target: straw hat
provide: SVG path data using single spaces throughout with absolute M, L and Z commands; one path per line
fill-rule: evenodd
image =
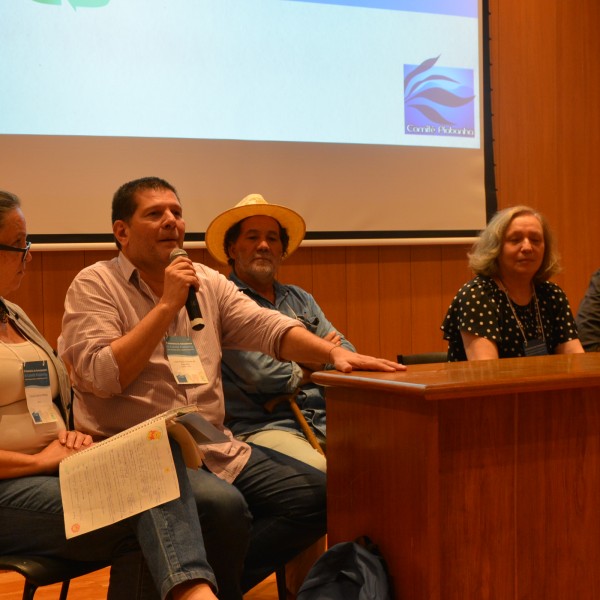
M 227 264 L 228 260 L 224 247 L 224 240 L 226 232 L 234 225 L 243 219 L 254 216 L 266 216 L 271 217 L 278 221 L 281 227 L 285 228 L 289 236 L 289 242 L 286 257 L 291 255 L 297 249 L 304 237 L 306 228 L 304 220 L 299 214 L 292 210 L 283 206 L 268 203 L 260 194 L 250 194 L 232 208 L 219 215 L 211 222 L 206 231 L 205 242 L 210 254 L 219 262 Z

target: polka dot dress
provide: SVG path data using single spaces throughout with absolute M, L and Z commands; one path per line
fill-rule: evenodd
M 491 277 L 478 276 L 461 287 L 451 303 L 441 328 L 444 333 L 444 338 L 449 342 L 448 361 L 467 360 L 460 333 L 461 331 L 486 338 L 495 342 L 498 348 L 500 358 L 525 356 L 523 335 L 516 320 L 506 295 Z M 578 338 L 575 322 L 565 294 L 556 284 L 547 281 L 535 286 L 544 334 L 549 352 L 553 354 L 557 345 Z M 534 299 L 526 307 L 513 303 L 514 309 L 524 329 L 527 340 L 541 338 Z

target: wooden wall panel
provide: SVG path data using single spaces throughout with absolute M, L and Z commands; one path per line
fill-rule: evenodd
M 441 247 L 442 261 L 442 274 L 441 291 L 443 310 L 444 316 L 447 309 L 459 288 L 472 276 L 468 266 L 468 260 L 467 256 L 470 246 L 457 245 L 459 246 L 445 246 Z
M 83 253 L 61 252 L 49 252 L 43 254 L 43 278 L 44 300 L 44 336 L 55 349 L 61 329 L 62 316 L 64 311 L 64 301 L 67 290 L 74 276 L 84 267 L 84 257 Z
M 25 310 L 28 315 L 41 330 L 44 326 L 44 297 L 42 253 L 32 252 L 32 260 L 26 265 L 25 274 L 18 290 L 14 293 L 8 296 L 7 299 L 16 303 Z
M 300 248 L 282 263 L 280 270 L 280 275 L 282 282 L 298 285 L 304 289 L 312 290 L 313 286 L 312 249 L 313 248 Z
M 347 292 L 349 300 L 348 305 L 348 323 L 347 332 L 348 336 L 359 352 L 365 354 L 376 355 L 380 353 L 380 314 L 379 273 L 378 269 L 379 257 L 378 248 L 347 248 Z
M 346 263 L 346 248 L 312 248 L 313 264 L 313 286 L 311 292 L 331 323 L 346 336 L 348 331 L 348 304 L 350 300 L 347 288 Z
M 565 267 L 564 276 L 561 280 L 568 294 L 573 308 L 577 308 L 591 273 L 600 266 L 600 244 L 598 240 L 598 229 L 600 222 L 600 188 L 597 183 L 600 155 L 600 81 L 598 76 L 600 53 L 600 37 L 597 32 L 600 21 L 600 4 L 595 0 L 585 0 L 575 5 L 576 11 L 567 3 L 558 3 L 560 28 L 556 67 L 561 76 L 557 86 L 556 103 L 561 109 L 557 116 L 555 148 L 559 155 L 559 172 L 555 193 L 559 198 L 558 216 L 551 221 L 558 224 L 559 242 Z
M 600 81 L 597 75 L 600 58 L 600 36 L 596 33 L 600 19 L 600 4 L 595 0 L 567 3 L 556 0 L 490 0 L 493 104 L 496 169 L 499 204 L 504 207 L 521 202 L 535 206 L 545 214 L 557 236 L 563 260 L 564 272 L 555 279 L 565 290 L 575 310 L 578 306 L 592 272 L 600 266 L 600 245 L 597 239 L 597 230 L 600 223 L 600 189 L 596 182 L 600 153 Z
M 413 352 L 424 352 L 444 349 L 441 339 L 440 325 L 446 308 L 442 300 L 442 273 L 441 250 L 439 246 L 416 246 L 411 249 L 410 258 L 411 266 L 412 308 L 412 319 L 411 346 Z
M 115 247 L 115 250 L 99 251 L 86 251 L 84 254 L 84 261 L 86 267 L 100 261 L 110 260 L 115 257 L 118 253 Z
M 382 247 L 379 252 L 380 320 L 379 326 L 381 342 L 378 355 L 395 361 L 398 354 L 407 354 L 412 352 L 411 336 L 413 324 L 412 313 L 412 289 L 410 251 L 410 247 Z
M 202 263 L 211 268 L 217 270 L 226 276 L 229 274 L 230 270 L 229 266 L 218 263 L 210 254 L 207 250 L 196 249 L 189 252 L 190 257 L 194 260 Z

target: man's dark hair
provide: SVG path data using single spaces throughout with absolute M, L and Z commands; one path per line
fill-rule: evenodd
M 180 202 L 176 189 L 169 183 L 165 180 L 157 177 L 144 177 L 126 183 L 120 186 L 113 196 L 111 222 L 113 224 L 119 220 L 129 223 L 131 218 L 137 209 L 137 202 L 134 196 L 139 192 L 149 190 L 168 190 L 174 193 Z M 121 245 L 115 237 L 115 242 L 120 251 Z
M 235 262 L 229 255 L 229 246 L 237 241 L 241 233 L 242 222 L 252 217 L 248 217 L 239 221 L 229 228 L 225 234 L 224 239 L 224 248 L 225 254 L 228 258 L 228 263 L 233 269 Z M 286 256 L 289 243 L 289 236 L 287 230 L 275 219 L 279 227 L 280 240 L 282 244 L 283 256 Z

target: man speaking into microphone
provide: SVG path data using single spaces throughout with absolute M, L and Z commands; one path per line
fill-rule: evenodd
M 391 371 L 405 368 L 390 361 L 359 355 L 310 333 L 297 320 L 259 306 L 217 271 L 193 262 L 186 255 L 173 252 L 183 247 L 185 231 L 181 202 L 173 185 L 153 176 L 126 183 L 115 192 L 112 205 L 113 236 L 120 251 L 117 257 L 88 266 L 76 276 L 67 292 L 59 352 L 71 368 L 75 398 L 73 411 L 77 428 L 100 440 L 174 407 L 197 405 L 205 418 L 226 434 L 230 442 L 203 446 L 204 466 L 188 473 L 200 516 L 203 537 L 197 542 L 205 547 L 207 580 L 216 577 L 219 600 L 240 600 L 246 591 L 321 537 L 326 530 L 326 503 L 325 474 L 277 451 L 236 440 L 223 424 L 225 411 L 221 378 L 221 348 L 251 349 L 285 361 L 333 363 L 336 369 L 347 372 L 353 369 Z M 205 327 L 195 331 L 185 306 L 191 290 L 201 298 Z M 185 360 L 178 360 L 177 352 L 185 353 Z

